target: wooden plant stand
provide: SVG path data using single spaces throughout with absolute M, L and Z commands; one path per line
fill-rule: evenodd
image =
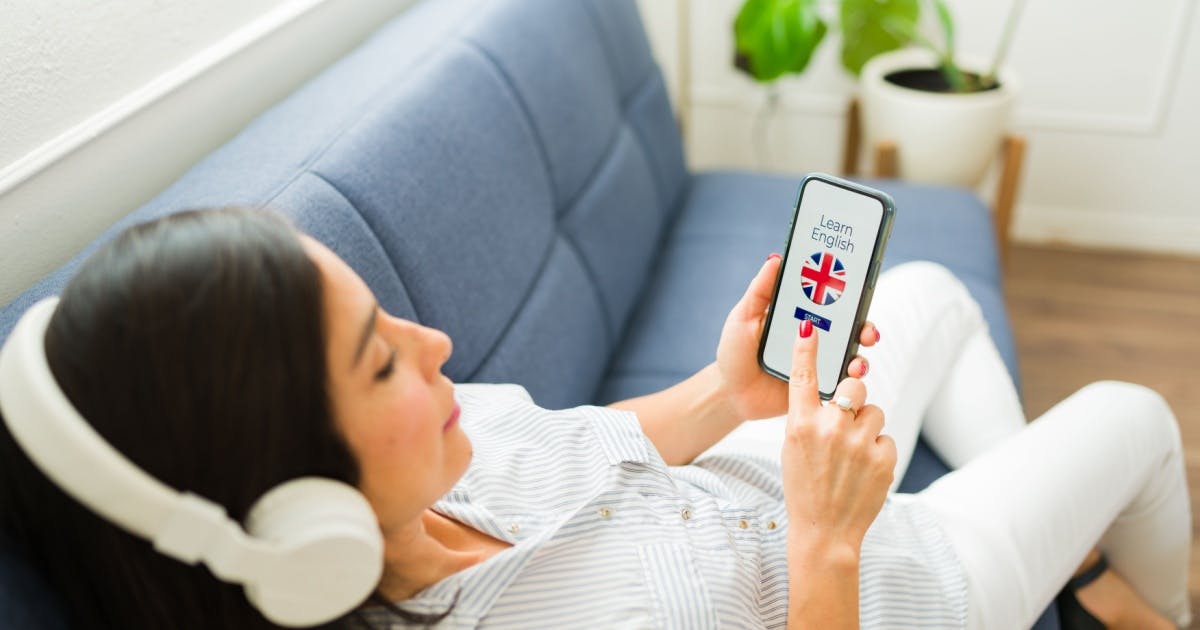
M 993 206 L 993 219 L 1002 264 L 1007 260 L 1012 213 L 1016 198 L 1026 145 L 1025 137 L 1015 134 L 1008 134 L 1003 138 L 1000 150 L 1002 163 Z M 858 99 L 854 97 L 848 106 L 842 170 L 846 176 L 858 175 L 859 148 L 861 141 L 861 130 L 860 107 Z M 879 178 L 895 178 L 898 173 L 899 149 L 894 142 L 885 140 L 877 143 L 873 150 L 873 162 L 871 176 Z

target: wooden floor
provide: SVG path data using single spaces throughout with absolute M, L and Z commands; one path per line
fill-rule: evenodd
M 1170 403 L 1180 423 L 1192 502 L 1191 596 L 1193 611 L 1200 612 L 1200 407 L 1200 259 L 1022 246 L 1012 247 L 1006 271 L 1006 295 L 1017 342 L 1026 415 L 1035 418 L 1059 400 L 1091 381 L 1107 378 L 1142 383 L 1159 391 Z M 1191 627 L 1200 628 L 1200 620 Z

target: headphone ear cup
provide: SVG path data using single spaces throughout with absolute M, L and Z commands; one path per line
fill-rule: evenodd
M 260 498 L 250 510 L 245 529 L 252 538 L 270 545 L 277 550 L 277 558 L 244 583 L 247 598 L 268 620 L 285 627 L 311 626 L 334 620 L 360 605 L 377 586 L 382 576 L 384 544 L 376 516 L 364 496 L 352 486 L 332 479 L 311 477 L 291 480 L 274 488 Z

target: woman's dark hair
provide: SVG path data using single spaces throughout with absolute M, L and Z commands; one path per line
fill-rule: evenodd
M 233 518 L 243 521 L 255 500 L 277 484 L 296 477 L 315 475 L 358 484 L 358 465 L 333 423 L 327 388 L 321 275 L 288 222 L 271 212 L 241 209 L 183 212 L 127 230 L 87 261 L 64 291 L 46 333 L 45 348 L 49 364 L 63 392 L 100 435 L 143 470 L 172 487 L 192 492 L 221 504 Z M 273 628 L 248 602 L 240 586 L 220 582 L 202 566 L 189 566 L 155 552 L 150 543 L 101 519 L 62 492 L 30 462 L 0 422 L 0 521 L 5 535 L 38 568 L 67 607 L 72 627 L 155 628 Z M 435 621 L 414 614 L 412 621 Z

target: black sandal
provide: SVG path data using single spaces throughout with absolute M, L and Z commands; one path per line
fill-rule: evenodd
M 1102 554 L 1095 563 L 1081 574 L 1070 579 L 1064 588 L 1055 599 L 1062 630 L 1105 630 L 1105 625 L 1081 605 L 1076 596 L 1076 592 L 1089 585 L 1108 569 L 1108 563 Z

